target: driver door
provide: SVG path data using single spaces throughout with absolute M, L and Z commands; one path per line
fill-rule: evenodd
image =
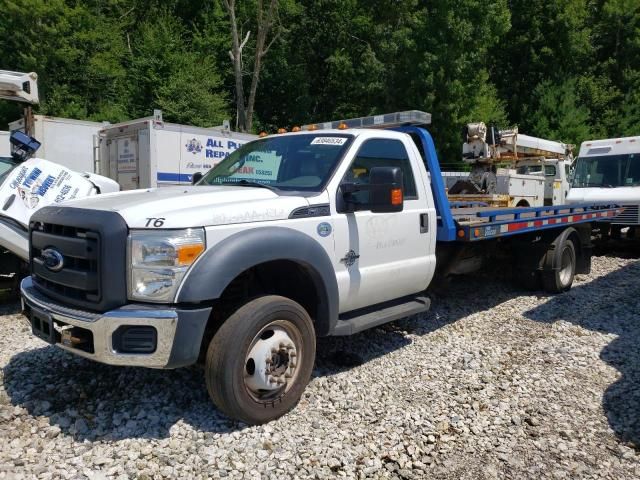
M 370 168 L 388 166 L 401 168 L 403 173 L 404 201 L 403 211 L 391 213 L 372 213 L 366 205 L 351 213 L 337 213 L 335 220 L 335 265 L 340 293 L 340 312 L 347 312 L 418 292 L 426 288 L 435 268 L 434 249 L 430 244 L 432 234 L 429 230 L 429 224 L 436 225 L 429 216 L 436 213 L 423 189 L 418 190 L 414 172 L 420 172 L 412 167 L 408 151 L 412 146 L 396 138 L 367 139 L 360 147 L 340 183 L 368 184 Z M 367 205 L 369 191 L 360 191 L 353 195 L 358 202 Z

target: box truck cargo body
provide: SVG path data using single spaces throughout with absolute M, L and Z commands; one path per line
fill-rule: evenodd
M 102 123 L 38 115 L 34 115 L 34 125 L 30 135 L 42 143 L 37 153 L 38 157 L 61 165 L 72 171 L 96 173 L 94 166 L 94 138 L 103 127 L 109 123 Z M 9 127 L 11 131 L 19 130 L 25 131 L 24 118 L 10 123 Z
M 154 116 L 107 126 L 100 131 L 98 156 L 99 174 L 115 179 L 121 186 L 122 190 L 191 183 L 193 174 L 206 172 L 243 144 L 258 137 L 255 135 L 233 132 L 224 126 L 209 128 L 203 128 L 163 122 L 158 114 Z
M 10 149 L 10 142 L 9 140 L 10 136 L 10 132 L 4 131 L 0 131 L 0 157 L 9 157 L 11 156 Z

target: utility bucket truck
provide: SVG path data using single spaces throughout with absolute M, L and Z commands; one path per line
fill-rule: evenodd
M 486 261 L 501 254 L 511 260 L 515 276 L 529 287 L 557 293 L 570 289 L 575 274 L 590 271 L 592 222 L 618 215 L 622 210 L 613 205 L 583 204 L 529 208 L 496 208 L 453 205 L 448 201 L 433 141 L 426 128 L 432 116 L 424 112 L 412 111 L 305 126 L 301 131 L 267 136 L 239 147 L 203 176 L 196 185 L 146 189 L 117 195 L 86 198 L 39 210 L 30 220 L 30 276 L 20 284 L 24 307 L 34 335 L 71 353 L 106 364 L 171 369 L 205 361 L 204 378 L 212 400 L 225 414 L 253 425 L 278 418 L 296 405 L 310 378 L 315 358 L 317 336 L 348 335 L 430 309 L 430 299 L 424 291 L 445 277 L 481 268 Z
M 569 203 L 598 202 L 614 202 L 625 207 L 624 212 L 610 222 L 613 237 L 620 236 L 620 230 L 624 227 L 632 227 L 635 231 L 640 224 L 640 136 L 619 138 L 588 141 L 582 143 L 576 165 L 570 193 L 567 199 Z
M 469 123 L 464 129 L 463 161 L 471 166 L 471 173 L 467 176 L 446 179 L 450 201 L 472 201 L 483 202 L 493 206 L 523 206 L 562 205 L 565 201 L 569 187 L 569 174 L 572 161 L 571 145 L 530 136 L 519 133 L 517 128 L 502 130 L 481 123 Z

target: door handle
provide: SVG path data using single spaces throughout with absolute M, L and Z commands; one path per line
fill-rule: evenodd
M 426 233 L 429 231 L 429 220 L 428 213 L 421 213 L 420 216 L 420 232 L 421 234 Z

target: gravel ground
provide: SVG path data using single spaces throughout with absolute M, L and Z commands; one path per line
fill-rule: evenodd
M 604 478 L 619 479 L 640 478 L 640 313 L 640 260 L 596 256 L 592 275 L 578 277 L 571 292 L 555 297 L 524 292 L 506 282 L 477 277 L 455 283 L 447 295 L 436 300 L 430 313 L 347 338 L 321 339 L 314 377 L 298 407 L 284 418 L 261 427 L 250 427 L 227 420 L 209 403 L 200 368 L 160 371 L 105 366 L 77 358 L 32 338 L 15 305 L 4 305 L 0 319 L 0 478 L 408 478 Z

